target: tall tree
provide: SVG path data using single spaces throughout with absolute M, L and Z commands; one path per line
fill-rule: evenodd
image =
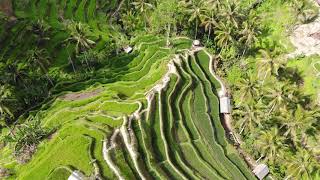
M 218 25 L 218 23 L 215 16 L 214 17 L 214 12 L 212 9 L 207 16 L 207 14 L 203 15 L 202 20 L 201 26 L 203 26 L 204 27 L 206 32 L 208 32 L 207 39 L 207 41 L 209 41 L 211 34 L 211 33 Z
M 281 126 L 284 130 L 285 131 L 284 135 L 292 139 L 292 140 L 296 147 L 298 142 L 302 145 L 306 139 L 306 131 L 313 128 L 313 123 L 316 123 L 316 116 L 317 118 L 319 113 L 318 111 L 308 110 L 304 109 L 301 105 L 297 105 L 297 108 L 288 112 L 283 112 L 282 115 L 277 117 L 279 121 L 282 125 Z
M 66 21 L 64 22 L 69 35 L 69 36 L 64 42 L 66 43 L 67 47 L 67 49 L 69 45 L 74 44 L 75 46 L 75 51 L 77 56 L 80 52 L 81 52 L 91 48 L 95 45 L 95 42 L 94 41 L 89 39 L 90 34 L 92 33 L 89 27 L 89 26 L 86 25 L 81 23 L 81 22 L 70 21 Z M 70 63 L 72 66 L 74 73 L 75 71 L 75 67 L 74 62 L 69 51 L 68 52 L 68 59 Z
M 148 13 L 149 11 L 154 8 L 154 6 L 146 0 L 138 0 L 136 1 L 131 3 L 138 12 L 141 13 L 141 14 L 144 18 L 145 26 L 145 30 L 147 26 L 147 24 L 148 20 L 149 22 Z
M 274 83 L 273 87 L 268 87 L 264 89 L 265 93 L 264 92 L 264 97 L 268 104 L 269 108 L 269 113 L 276 110 L 277 111 L 281 111 L 288 110 L 288 108 L 287 106 L 292 102 L 292 98 L 296 97 L 294 95 L 297 87 L 285 82 L 276 82 L 278 83 Z
M 177 17 L 176 19 L 178 8 L 178 1 L 176 0 L 163 0 L 159 2 L 154 12 L 153 12 L 151 20 L 152 20 L 152 29 L 158 33 L 162 31 L 165 31 L 166 33 L 166 45 L 169 46 L 170 44 L 170 38 L 172 33 L 172 29 L 174 29 L 177 22 Z
M 0 121 L 1 121 L 6 123 L 8 119 L 12 118 L 13 117 L 13 113 L 11 108 L 10 105 L 14 100 L 12 97 L 12 89 L 7 85 L 0 85 Z
M 312 180 L 318 174 L 319 176 L 320 170 L 320 166 L 319 164 L 312 155 L 312 153 L 304 149 L 298 149 L 298 150 L 295 155 L 290 157 L 289 161 L 287 164 L 288 171 L 287 172 L 287 179 L 295 178 L 298 179 L 305 179 Z
M 48 73 L 48 68 L 50 64 L 50 58 L 49 54 L 46 49 L 42 49 L 34 48 L 36 49 L 29 50 L 27 53 L 27 61 L 28 61 L 30 66 L 33 68 L 39 69 L 46 77 L 52 86 L 54 85 L 53 82 L 50 77 Z
M 243 134 L 253 133 L 255 132 L 255 128 L 260 127 L 260 129 L 263 125 L 262 124 L 263 119 L 265 116 L 265 112 L 264 110 L 265 108 L 262 102 L 260 101 L 256 103 L 252 101 L 242 105 L 236 109 L 234 111 L 234 115 L 238 117 L 239 117 L 237 123 L 236 121 L 236 126 L 238 130 L 239 128 L 239 134 Z
M 259 97 L 259 92 L 261 87 L 261 83 L 258 80 L 255 74 L 251 73 L 247 73 L 245 77 L 241 78 L 235 85 L 238 90 L 236 94 L 236 100 L 239 100 L 237 104 L 240 104 L 245 101 L 246 102 L 248 102 L 256 98 L 257 97 Z
M 197 39 L 198 31 L 199 26 L 203 15 L 204 15 L 205 11 L 206 11 L 204 7 L 204 1 L 202 0 L 193 0 L 189 1 L 181 1 L 184 2 L 183 4 L 185 7 L 186 12 L 189 18 L 188 17 L 188 22 L 190 23 L 194 23 L 195 25 L 195 39 Z
M 232 34 L 233 28 L 229 26 L 223 22 L 220 21 L 215 32 L 215 40 L 217 40 L 217 44 L 220 49 L 229 48 L 227 47 L 231 46 L 234 41 L 234 38 Z
M 274 164 L 277 159 L 281 157 L 278 156 L 281 155 L 281 150 L 284 149 L 284 142 L 285 138 L 280 135 L 277 127 L 274 127 L 269 130 L 263 131 L 262 130 L 256 141 L 256 145 L 259 150 L 259 151 L 265 159 L 266 160 L 270 163 Z
M 245 46 L 243 54 L 244 54 L 247 49 L 252 47 L 254 43 L 258 41 L 257 35 L 261 33 L 256 29 L 257 25 L 255 23 L 259 22 L 255 16 L 254 18 L 248 21 L 244 21 L 242 24 L 242 29 L 240 33 L 240 42 L 242 42 Z
M 260 54 L 261 52 L 262 57 L 257 61 L 258 73 L 259 78 L 263 80 L 264 81 L 267 77 L 268 76 L 273 75 L 278 76 L 279 74 L 279 69 L 285 67 L 286 60 L 283 58 L 275 58 L 271 53 L 269 50 L 259 50 Z
M 90 26 L 85 25 L 80 22 L 71 21 L 67 21 L 65 22 L 67 30 L 69 34 L 69 37 L 64 41 L 68 44 L 75 44 L 75 48 L 76 54 L 78 54 L 84 50 L 92 48 L 95 44 L 95 42 L 94 41 L 89 39 L 90 34 L 92 33 L 89 27 Z
M 224 3 L 222 3 L 222 8 L 220 16 L 227 25 L 230 26 L 230 25 L 236 27 L 234 28 L 239 28 L 239 24 L 241 23 L 241 17 L 242 19 L 244 15 L 241 13 L 239 3 L 238 5 L 237 1 L 231 0 L 231 2 L 229 1 L 224 1 Z

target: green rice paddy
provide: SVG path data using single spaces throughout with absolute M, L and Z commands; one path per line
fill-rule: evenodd
M 25 164 L 20 164 L 11 156 L 0 156 L 0 165 L 11 170 L 14 174 L 9 179 L 41 180 L 46 179 L 67 179 L 73 170 L 78 170 L 88 177 L 95 174 L 95 163 L 101 176 L 105 179 L 116 179 L 117 175 L 103 157 L 103 141 L 111 142 L 111 137 L 116 130 L 124 126 L 124 117 L 131 118 L 130 125 L 126 125 L 131 139 L 136 139 L 134 146 L 138 155 L 138 166 L 126 146 L 122 133 L 115 140 L 116 146 L 110 149 L 110 157 L 124 179 L 140 179 L 139 171 L 150 179 L 255 179 L 249 169 L 233 147 L 227 140 L 219 116 L 219 102 L 217 96 L 217 90 L 220 86 L 210 73 L 209 68 L 210 64 L 208 55 L 203 51 L 186 57 L 180 56 L 188 51 L 185 50 L 191 48 L 191 40 L 185 38 L 173 39 L 171 49 L 165 47 L 165 41 L 162 37 L 148 36 L 141 36 L 131 41 L 135 48 L 133 54 L 115 56 L 106 69 L 99 69 L 94 78 L 79 82 L 63 81 L 53 89 L 53 93 L 59 93 L 55 99 L 43 105 L 36 114 L 41 120 L 42 126 L 56 131 L 39 145 L 37 151 L 29 162 Z M 61 26 L 59 15 L 89 24 L 93 31 L 93 37 L 101 37 L 100 41 L 108 42 L 107 30 L 99 29 L 100 24 L 96 20 L 96 8 L 101 8 L 96 0 L 62 0 L 58 1 L 50 0 L 31 0 L 28 4 L 29 13 L 24 14 L 17 9 L 17 15 L 36 19 L 45 17 L 52 26 Z M 58 67 L 66 63 L 67 49 L 57 50 L 58 42 L 66 38 L 66 34 L 62 31 L 56 31 L 48 49 L 56 54 L 54 66 Z M 166 87 L 157 91 L 153 89 L 157 84 L 161 83 L 168 70 L 168 63 L 173 59 L 174 55 L 179 55 L 180 62 L 173 62 L 177 72 L 169 75 L 170 81 Z M 14 37 L 6 39 L 7 47 L 2 50 L 0 55 L 13 58 L 17 53 L 9 47 L 16 42 Z M 99 93 L 83 98 L 65 98 L 69 95 L 89 93 L 98 89 Z M 25 26 L 20 24 L 11 30 L 19 34 L 23 33 Z M 10 154 L 12 150 L 5 148 L 0 150 L 0 154 Z M 140 116 L 133 118 L 132 114 L 139 109 Z M 148 93 L 154 95 L 149 102 L 145 97 Z M 18 46 L 20 51 L 27 48 Z

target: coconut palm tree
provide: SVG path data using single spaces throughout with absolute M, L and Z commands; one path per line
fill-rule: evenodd
M 204 7 L 204 1 L 202 0 L 198 0 L 200 1 L 182 1 L 183 6 L 185 7 L 185 11 L 188 16 L 188 22 L 191 23 L 195 23 L 195 39 L 197 39 L 198 29 L 203 15 L 205 14 L 206 10 Z
M 54 85 L 53 82 L 48 74 L 48 68 L 50 64 L 50 58 L 49 54 L 46 49 L 41 49 L 35 48 L 33 49 L 28 51 L 27 54 L 28 57 L 27 60 L 29 63 L 29 64 L 31 67 L 39 69 L 46 77 L 52 86 Z
M 284 149 L 284 142 L 285 138 L 280 135 L 278 129 L 279 128 L 274 127 L 269 130 L 263 131 L 261 131 L 260 135 L 257 137 L 256 142 L 256 146 L 259 152 L 265 160 L 267 160 L 269 163 L 274 164 L 279 157 L 280 153 L 281 155 L 281 150 Z
M 244 43 L 245 47 L 246 47 L 243 53 L 244 54 L 247 48 L 253 47 L 252 46 L 253 44 L 258 41 L 257 35 L 261 33 L 256 29 L 256 25 L 252 22 L 257 22 L 257 18 L 253 18 L 252 20 L 248 21 L 244 21 L 242 25 L 243 29 L 240 33 L 240 37 L 241 36 L 239 40 L 240 42 Z
M 269 75 L 273 75 L 278 76 L 279 74 L 279 69 L 285 67 L 286 61 L 284 58 L 274 58 L 270 51 L 268 50 L 260 50 L 258 51 L 262 54 L 262 58 L 258 59 L 257 64 L 258 70 L 259 68 L 258 74 L 259 78 L 263 80 L 263 83 L 267 76 Z
M 292 98 L 294 98 L 295 91 L 297 87 L 284 82 L 277 82 L 279 83 L 275 83 L 273 86 L 265 88 L 264 91 L 265 91 L 264 95 L 264 99 L 268 102 L 269 112 L 270 113 L 275 110 L 287 110 L 287 105 L 291 102 Z
M 223 20 L 225 24 L 231 25 L 235 27 L 235 28 L 239 28 L 239 24 L 241 23 L 241 19 L 243 16 L 244 15 L 240 12 L 240 8 L 239 5 L 236 3 L 237 2 L 232 0 L 230 3 L 230 1 L 226 1 L 223 3 L 222 4 L 222 8 L 220 16 Z
M 124 28 L 127 32 L 133 32 L 135 28 L 136 30 L 138 26 L 139 27 L 142 27 L 143 25 L 141 18 L 136 17 L 134 11 L 130 10 L 126 11 L 126 12 L 121 14 L 121 19 L 120 19 L 123 24 Z
M 95 44 L 95 42 L 94 41 L 89 39 L 89 37 L 91 33 L 91 31 L 87 25 L 80 23 L 82 22 L 67 21 L 65 22 L 66 26 L 66 27 L 69 33 L 69 37 L 64 41 L 68 44 L 75 44 L 75 48 L 76 54 L 78 54 L 84 50 L 92 48 Z
M 232 35 L 232 27 L 231 27 L 220 21 L 215 32 L 215 39 L 217 42 L 218 47 L 222 49 L 228 47 L 228 45 L 229 45 L 234 42 L 234 39 Z
M 259 97 L 259 92 L 261 87 L 261 83 L 258 80 L 255 74 L 251 73 L 247 73 L 245 77 L 240 79 L 236 84 L 236 88 L 240 89 L 238 91 L 239 93 L 237 94 L 240 100 L 238 104 L 240 104 L 244 101 L 248 102 L 256 98 L 257 97 Z
M 144 18 L 145 26 L 145 30 L 147 26 L 147 22 L 149 21 L 148 16 L 147 14 L 149 10 L 153 9 L 155 7 L 150 3 L 147 1 L 149 0 L 138 0 L 136 1 L 131 3 L 138 12 L 142 14 Z
M 287 176 L 286 179 L 292 179 L 290 178 L 301 179 L 306 179 L 310 180 L 314 179 L 315 176 L 320 173 L 320 168 L 319 164 L 312 155 L 312 152 L 307 151 L 309 150 L 301 149 L 299 148 L 295 155 L 290 158 L 288 163 L 287 164 L 287 173 L 286 171 Z
M 12 97 L 11 99 L 12 93 L 12 89 L 10 89 L 8 85 L 1 85 L 0 88 L 0 120 L 6 120 L 7 117 L 11 118 L 13 117 L 13 113 L 10 107 L 9 108 L 9 103 L 13 101 Z
M 218 22 L 217 22 L 215 17 L 214 15 L 214 11 L 212 11 L 214 10 L 210 11 L 210 15 L 204 14 L 206 15 L 203 15 L 202 19 L 202 23 L 200 25 L 204 27 L 205 31 L 208 32 L 207 39 L 209 41 L 211 34 L 211 33 L 214 29 L 214 28 L 218 26 Z
M 283 112 L 282 115 L 277 117 L 277 118 L 282 125 L 281 126 L 284 130 L 285 131 L 284 136 L 289 137 L 290 137 L 295 145 L 300 142 L 303 146 L 305 139 L 306 141 L 306 133 L 308 129 L 315 128 L 312 126 L 314 122 L 315 124 L 316 122 L 316 117 L 317 117 L 319 113 L 318 111 L 308 110 L 304 109 L 301 105 L 297 105 L 297 108 L 294 110 L 289 111 L 291 112 Z
M 6 83 L 15 84 L 15 85 L 25 87 L 23 88 L 27 89 L 27 86 L 29 75 L 26 69 L 25 70 L 25 65 L 22 63 L 16 62 L 18 61 L 13 62 L 10 60 L 8 60 L 6 65 L 5 66 L 4 71 L 2 75 L 2 77 Z
M 304 0 L 294 0 L 292 1 L 291 2 L 292 6 L 295 12 L 297 18 L 300 23 L 304 24 L 309 22 L 314 19 L 318 16 L 318 12 L 317 8 L 311 9 L 313 8 L 308 7 L 308 2 Z
M 262 101 L 254 102 L 255 101 L 251 101 L 247 103 L 242 105 L 235 110 L 234 111 L 234 115 L 240 118 L 236 118 L 239 119 L 236 123 L 236 128 L 239 129 L 239 134 L 244 134 L 253 133 L 257 130 L 254 128 L 260 127 L 261 129 L 262 125 L 262 122 L 265 117 L 265 107 Z
M 41 19 L 38 20 L 34 23 L 32 25 L 32 29 L 33 33 L 37 36 L 38 45 L 41 45 L 41 43 L 46 41 L 50 40 L 50 38 L 49 34 L 52 29 L 52 28 L 45 20 Z

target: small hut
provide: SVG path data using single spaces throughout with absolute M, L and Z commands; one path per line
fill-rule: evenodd
M 260 164 L 258 165 L 254 168 L 253 172 L 259 180 L 263 179 L 264 178 L 268 175 L 269 171 L 268 166 L 264 164 Z
M 200 40 L 194 40 L 192 44 L 193 47 L 200 47 L 201 45 L 201 44 Z
M 225 114 L 230 114 L 231 112 L 231 108 L 232 110 L 231 105 L 231 101 L 229 97 L 225 96 L 226 97 L 220 97 L 220 113 Z
M 133 50 L 134 49 L 130 46 L 126 46 L 122 49 L 128 54 L 131 53 Z

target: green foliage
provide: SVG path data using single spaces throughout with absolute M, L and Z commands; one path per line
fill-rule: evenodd
M 16 157 L 23 155 L 25 155 L 25 153 L 34 153 L 36 146 L 41 142 L 43 138 L 47 137 L 49 133 L 49 131 L 41 126 L 40 119 L 34 118 L 30 118 L 29 121 L 16 127 L 13 133 L 12 131 L 4 138 L 6 143 L 7 142 L 14 143 L 14 153 Z M 22 161 L 29 160 L 27 159 L 26 159 Z
M 242 136 L 246 144 L 246 150 L 251 153 L 257 158 L 261 158 L 264 162 L 268 163 L 271 168 L 272 173 L 278 178 L 289 177 L 305 177 L 304 171 L 295 171 L 292 176 L 292 169 L 287 168 L 291 161 L 290 159 L 293 158 L 303 151 L 308 154 L 308 158 L 312 161 L 316 160 L 316 151 L 309 151 L 307 139 L 313 138 L 316 131 L 316 124 L 319 120 L 319 115 L 320 111 L 313 100 L 309 96 L 302 92 L 301 76 L 299 79 L 299 74 L 296 69 L 290 68 L 281 56 L 276 56 L 277 52 L 270 52 L 260 51 L 262 54 L 262 58 L 257 58 L 257 62 L 249 66 L 247 65 L 244 70 L 238 83 L 233 84 L 235 107 L 233 114 L 235 120 L 234 124 L 237 130 Z M 317 174 L 319 167 L 312 163 L 308 169 L 309 179 Z M 240 71 L 232 71 L 229 73 L 236 73 Z M 235 75 L 229 74 L 230 78 Z M 255 143 L 251 142 L 255 139 Z M 256 148 L 252 149 L 253 145 Z M 300 149 L 306 149 L 307 151 Z
M 64 0 L 14 1 L 13 5 L 17 19 L 14 23 L 8 23 L 8 18 L 0 15 L 0 120 L 2 125 L 10 129 L 12 123 L 17 123 L 17 127 L 7 138 L 15 147 L 16 154 L 28 154 L 20 160 L 28 159 L 40 142 L 39 150 L 32 161 L 25 165 L 12 165 L 20 179 L 33 179 L 38 175 L 42 177 L 61 178 L 67 177 L 69 172 L 59 169 L 61 165 L 70 165 L 76 167 L 88 176 L 92 175 L 92 162 L 95 157 L 103 177 L 110 179 L 116 178 L 108 167 L 101 162 L 102 139 L 109 135 L 112 129 L 121 126 L 122 122 L 119 118 L 133 113 L 138 108 L 134 101 L 142 101 L 144 94 L 162 78 L 166 71 L 168 60 L 172 54 L 191 47 L 191 39 L 183 43 L 183 38 L 175 39 L 174 36 L 187 36 L 193 39 L 199 39 L 216 54 L 214 67 L 227 74 L 234 96 L 235 109 L 233 113 L 236 129 L 244 139 L 246 150 L 270 165 L 272 173 L 276 178 L 294 178 L 309 179 L 316 178 L 319 168 L 316 162 L 316 152 L 310 149 L 310 139 L 315 139 L 318 131 L 319 110 L 309 95 L 316 96 L 319 79 L 319 65 L 316 58 L 305 58 L 300 61 L 291 61 L 288 68 L 285 59 L 280 56 L 292 49 L 286 37 L 295 24 L 309 22 L 316 18 L 317 10 L 308 0 L 280 0 L 259 1 L 247 0 L 242 1 L 230 0 L 209 1 L 169 0 L 106 1 L 98 0 Z M 178 70 L 180 76 L 172 77 L 168 89 L 156 95 L 154 106 L 157 107 L 141 122 L 133 123 L 143 161 L 154 178 L 181 177 L 180 172 L 190 178 L 208 179 L 213 177 L 220 179 L 251 178 L 251 175 L 225 138 L 218 114 L 218 101 L 215 90 L 221 86 L 211 75 L 208 69 L 210 65 L 207 55 L 200 51 L 194 58 L 181 63 Z M 126 178 L 132 179 L 138 176 L 133 163 L 123 145 L 112 151 L 118 165 Z M 73 95 L 81 98 L 72 100 L 56 98 L 67 91 L 82 91 Z M 50 140 L 43 141 L 49 131 L 43 127 L 50 129 L 58 128 L 57 136 Z M 135 45 L 134 52 L 128 55 L 121 53 L 122 48 L 128 45 Z M 22 122 L 31 110 L 38 116 L 33 120 Z M 93 88 L 103 88 L 101 94 L 86 92 Z M 293 67 L 301 68 L 303 72 L 298 72 Z M 166 35 L 166 41 L 158 37 Z M 153 36 L 140 36 L 151 33 Z

